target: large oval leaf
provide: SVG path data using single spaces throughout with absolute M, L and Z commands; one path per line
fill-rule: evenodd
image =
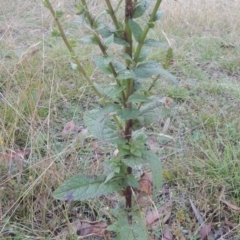
M 148 78 L 154 75 L 159 75 L 159 74 L 164 76 L 170 79 L 173 83 L 177 85 L 178 83 L 177 79 L 171 73 L 164 69 L 156 62 L 152 61 L 148 61 L 140 64 L 134 69 L 133 70 L 137 77 L 140 78 Z
M 109 181 L 108 183 L 104 183 L 106 178 L 106 176 L 98 176 L 92 175 L 94 176 L 78 174 L 80 175 L 76 175 L 65 182 L 59 187 L 55 190 L 53 194 L 54 198 L 65 201 L 73 201 L 71 200 L 77 201 L 75 200 L 80 201 L 87 200 L 87 199 L 99 197 L 100 195 L 107 194 L 121 190 L 123 187 L 123 185 L 121 181 Z

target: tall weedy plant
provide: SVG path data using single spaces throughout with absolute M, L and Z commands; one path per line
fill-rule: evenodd
M 149 150 L 144 126 L 152 122 L 157 116 L 154 110 L 163 103 L 162 99 L 150 95 L 155 82 L 159 79 L 159 75 L 164 75 L 177 84 L 176 78 L 163 68 L 156 62 L 147 59 L 150 48 L 162 47 L 162 43 L 151 38 L 147 38 L 150 29 L 155 27 L 155 22 L 161 18 L 162 12 L 158 10 L 162 0 L 121 0 L 117 1 L 105 0 L 107 10 L 105 12 L 110 18 L 110 23 L 105 15 L 93 16 L 87 2 L 83 0 L 76 6 L 78 13 L 82 15 L 86 24 L 91 31 L 91 35 L 85 36 L 82 41 L 89 44 L 97 45 L 101 51 L 100 55 L 94 57 L 94 61 L 99 70 L 107 76 L 111 76 L 113 84 L 105 86 L 100 82 L 93 81 L 85 71 L 75 52 L 76 41 L 68 38 L 59 20 L 63 13 L 54 10 L 49 0 L 44 0 L 44 4 L 50 11 L 56 22 L 58 30 L 53 30 L 53 35 L 62 37 L 79 71 L 89 84 L 100 99 L 101 106 L 85 113 L 84 120 L 89 132 L 99 140 L 116 145 L 118 153 L 112 155 L 111 159 L 106 159 L 105 163 L 111 171 L 105 174 L 91 176 L 82 174 L 74 176 L 62 184 L 54 193 L 54 197 L 61 200 L 84 200 L 115 192 L 122 192 L 125 198 L 125 208 L 115 209 L 113 213 L 118 218 L 117 222 L 109 226 L 109 230 L 117 232 L 118 239 L 147 239 L 147 231 L 139 208 L 132 205 L 133 201 L 132 197 L 135 190 L 139 189 L 139 184 L 132 171 L 136 166 L 146 165 L 151 169 L 153 182 L 153 196 L 156 196 L 162 185 L 161 163 L 156 154 Z M 124 6 L 124 19 L 118 19 L 116 12 Z M 118 53 L 109 46 L 118 45 L 122 46 Z M 144 78 L 149 82 L 149 86 L 143 85 Z M 118 2 L 115 9 L 111 3 Z M 141 21 L 141 27 L 138 22 L 139 17 Z M 153 9 L 149 10 L 152 3 Z

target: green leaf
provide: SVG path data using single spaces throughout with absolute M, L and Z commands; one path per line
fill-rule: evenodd
M 147 61 L 149 62 L 141 63 L 137 66 L 138 67 L 132 70 L 135 72 L 135 73 L 137 77 L 142 78 L 148 78 L 154 76 L 152 75 L 156 75 L 160 74 L 159 71 L 160 66 L 156 62 L 152 61 Z
M 156 21 L 162 18 L 164 14 L 164 12 L 162 11 L 158 11 L 156 14 L 156 15 L 154 19 L 154 21 Z
M 132 109 L 123 108 L 125 109 L 121 109 L 117 111 L 118 116 L 122 119 L 126 121 L 126 120 L 135 119 L 140 115 L 140 111 L 138 109 L 130 108 Z
M 123 147 L 125 145 L 123 144 L 127 144 L 125 143 L 122 144 L 124 145 L 118 147 L 119 153 L 118 154 L 124 157 L 125 157 L 125 156 L 130 154 L 130 147 L 129 145 L 129 149 L 127 149 Z
M 78 68 L 77 64 L 76 64 L 72 62 L 70 62 L 70 65 L 71 69 L 76 70 Z
M 146 103 L 151 102 L 151 99 L 147 98 L 144 94 L 134 93 L 131 95 L 130 95 L 127 102 L 130 103 Z
M 125 65 L 122 63 L 118 61 L 114 60 L 113 62 L 112 60 L 112 63 L 116 72 L 119 73 L 123 71 L 127 70 Z
M 122 22 L 118 22 L 118 23 L 120 27 L 119 29 L 115 29 L 115 31 L 114 31 L 117 35 L 121 37 L 122 36 L 124 35 L 125 29 L 124 24 Z
M 166 44 L 165 44 L 153 39 L 147 39 L 144 41 L 144 45 L 151 47 L 166 47 Z
M 53 196 L 54 198 L 65 201 L 81 201 L 86 200 L 91 198 L 95 198 L 100 196 L 103 195 L 118 191 L 122 189 L 124 185 L 121 181 L 115 181 L 109 182 L 106 184 L 104 184 L 105 179 L 106 181 L 106 176 L 100 176 L 92 175 L 94 176 L 80 174 L 76 175 L 65 182 L 59 187 L 54 191 Z
M 83 6 L 79 4 L 80 5 L 75 5 L 75 7 L 77 10 L 76 16 L 77 15 L 81 15 L 85 12 L 85 8 Z
M 63 16 L 63 11 L 59 10 L 58 9 L 55 13 L 55 18 L 59 18 Z
M 55 28 L 53 28 L 51 32 L 51 36 L 53 37 L 57 37 L 61 36 L 60 32 Z
M 126 87 L 124 86 L 110 85 L 106 86 L 102 86 L 98 84 L 95 81 L 93 84 L 102 95 L 106 98 L 110 99 L 114 101 L 118 101 L 119 99 L 120 93 L 124 90 L 125 90 Z
M 95 36 L 93 35 L 88 35 L 90 36 L 86 36 L 80 39 L 81 42 L 88 44 L 96 44 L 97 46 L 98 43 Z
M 140 115 L 138 118 L 139 122 L 144 126 L 149 126 L 149 124 L 151 124 L 159 120 L 159 107 L 162 106 L 163 102 L 161 99 L 157 98 L 156 98 L 152 100 L 153 101 L 144 105 L 140 108 Z
M 134 175 L 133 174 L 129 174 L 125 177 L 124 181 L 124 185 L 126 186 L 130 186 L 135 188 L 139 188 L 140 187 L 138 182 Z
M 104 182 L 105 184 L 117 176 L 119 176 L 118 172 L 115 170 L 121 169 L 119 167 L 117 168 L 115 168 L 114 171 L 107 175 L 107 176 Z
M 155 23 L 153 22 L 148 22 L 147 24 L 149 28 L 154 28 L 155 27 Z
M 103 61 L 106 66 L 108 66 L 111 62 L 113 58 L 114 57 L 107 56 L 109 57 L 105 57 L 103 58 L 104 60 Z
M 120 72 L 119 71 L 117 78 L 118 80 L 122 80 L 131 79 L 135 77 L 135 73 L 131 70 L 124 70 Z
M 142 157 L 142 153 L 145 149 L 145 145 L 144 145 L 146 141 L 147 140 L 139 139 L 140 140 L 136 139 L 131 139 L 131 141 L 129 143 L 130 147 L 130 151 L 131 155 L 139 157 Z
M 132 139 L 135 140 L 139 141 L 141 145 L 142 144 L 145 144 L 147 140 L 148 139 L 146 134 L 145 133 L 145 128 L 143 128 L 133 131 L 132 135 Z
M 153 102 L 149 102 L 151 103 L 145 105 L 140 108 L 140 116 L 141 116 L 158 107 L 162 105 L 163 104 L 163 100 L 162 102 L 161 98 L 157 98 L 153 100 L 151 101 Z
M 73 48 L 78 46 L 77 45 L 77 44 L 75 39 L 71 38 L 67 40 L 69 41 L 69 43 Z
M 167 53 L 165 57 L 165 59 L 163 65 L 164 69 L 168 69 L 171 65 L 173 61 L 173 50 L 170 46 L 167 51 Z
M 155 122 L 159 120 L 159 113 L 157 111 L 153 110 L 152 110 L 150 111 L 149 111 L 141 115 L 140 115 L 138 119 L 142 126 L 146 126 L 147 127 Z
M 140 150 L 143 150 L 138 147 L 140 146 L 134 147 L 135 146 L 131 147 L 130 152 L 133 156 L 140 157 L 142 157 L 142 151 Z
M 49 8 L 49 7 L 48 3 L 44 0 L 42 1 L 44 6 L 44 7 Z
M 131 46 L 130 45 L 129 43 L 120 37 L 116 34 L 114 34 L 114 43 L 120 45 L 127 47 Z
M 104 42 L 105 46 L 109 47 L 114 41 L 114 34 L 113 34 L 108 37 L 104 39 Z
M 109 61 L 108 63 L 109 58 L 107 58 L 100 56 L 95 56 L 94 59 L 94 61 L 97 66 L 100 70 L 106 74 L 112 74 L 112 72 L 109 66 Z
M 87 76 L 90 77 L 93 72 L 93 66 L 89 61 L 88 64 L 87 63 L 85 67 Z
M 132 62 L 134 60 L 126 53 L 121 53 L 120 56 L 122 57 L 126 60 L 128 60 Z
M 97 138 L 103 141 L 109 141 L 112 143 L 118 142 L 119 138 L 115 124 L 110 119 L 112 115 L 116 113 L 116 111 L 120 109 L 120 106 L 116 104 L 110 104 L 103 107 L 105 108 L 99 109 L 95 109 L 88 112 L 84 114 L 84 121 L 90 133 Z
M 135 156 L 131 155 L 128 156 L 124 157 L 123 157 L 122 161 L 128 166 L 132 167 L 133 168 L 140 165 L 144 163 L 143 159 L 142 158 L 142 157 Z
M 115 212 L 111 211 L 112 214 L 117 217 L 117 222 L 109 226 L 108 226 L 107 230 L 111 231 L 116 232 L 117 235 L 115 239 L 118 240 L 144 240 L 148 239 L 148 233 L 146 227 L 146 225 L 144 220 L 144 216 L 141 215 L 141 211 L 139 210 L 128 212 L 130 211 L 125 211 L 121 209 L 115 209 Z M 128 221 L 130 215 L 132 219 L 132 222 L 130 225 Z
M 141 38 L 143 32 L 140 26 L 135 22 L 131 19 L 128 20 L 129 26 L 136 41 L 139 42 Z
M 146 162 L 148 162 L 150 168 L 152 172 L 153 188 L 153 197 L 155 198 L 159 193 L 159 192 L 162 188 L 163 181 L 162 176 L 162 164 L 160 158 L 154 153 L 150 151 L 147 151 L 143 152 L 143 158 L 144 158 Z
M 142 16 L 146 11 L 150 5 L 150 3 L 154 0 L 139 0 L 141 1 L 137 1 L 137 5 L 135 6 L 134 15 L 133 13 L 133 18 L 137 18 Z
M 164 76 L 170 79 L 173 83 L 177 85 L 178 83 L 177 79 L 170 73 L 166 70 L 161 67 L 160 67 L 158 63 L 153 61 L 147 61 L 149 62 L 142 63 L 137 66 L 137 68 L 133 69 L 134 72 L 138 78 L 149 78 L 154 75 L 159 75 L 159 74 Z
M 142 62 L 146 60 L 150 52 L 148 47 L 143 46 L 139 55 L 138 62 Z
M 97 33 L 101 35 L 102 38 L 106 38 L 110 37 L 113 33 L 113 32 L 106 24 L 102 23 L 101 23 L 96 30 Z

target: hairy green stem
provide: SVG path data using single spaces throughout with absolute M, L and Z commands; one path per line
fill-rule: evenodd
M 156 16 L 156 14 L 162 1 L 163 0 L 157 0 L 155 4 L 154 8 L 152 12 L 148 22 L 145 27 L 138 43 L 134 56 L 134 60 L 135 64 L 137 64 L 139 59 L 140 53 L 144 44 L 144 42 L 150 28 L 149 26 L 154 20 Z
M 113 9 L 110 1 L 109 0 L 105 0 L 105 2 L 108 8 L 109 12 L 109 13 L 116 28 L 117 29 L 119 29 L 120 28 L 116 17 L 115 13 Z
M 91 80 L 87 75 L 87 74 L 84 69 L 84 68 L 81 64 L 76 56 L 76 55 L 73 49 L 66 36 L 61 24 L 59 20 L 56 16 L 55 12 L 49 0 L 45 0 L 46 4 L 54 18 L 58 28 L 61 36 L 63 40 L 71 55 L 71 56 L 77 65 L 78 69 L 80 72 L 82 74 L 89 84 L 98 97 L 102 98 L 103 97 L 102 95 L 93 84 Z
M 123 127 L 120 121 L 119 120 L 119 119 L 117 115 L 113 115 L 113 118 L 118 127 L 118 129 L 123 130 Z

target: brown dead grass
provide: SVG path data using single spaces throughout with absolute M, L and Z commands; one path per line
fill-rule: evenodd
M 181 31 L 188 35 L 192 35 L 197 34 L 203 37 L 208 36 L 212 36 L 233 39 L 231 40 L 236 40 L 239 36 L 240 21 L 238 19 L 238 12 L 235 10 L 240 8 L 240 3 L 238 0 L 234 0 L 230 3 L 223 0 L 218 1 L 216 0 L 190 1 L 192 0 L 178 0 L 176 1 L 163 1 L 162 8 L 165 12 L 165 17 L 162 22 L 164 27 L 164 29 L 167 33 L 171 34 L 173 29 L 177 32 Z

